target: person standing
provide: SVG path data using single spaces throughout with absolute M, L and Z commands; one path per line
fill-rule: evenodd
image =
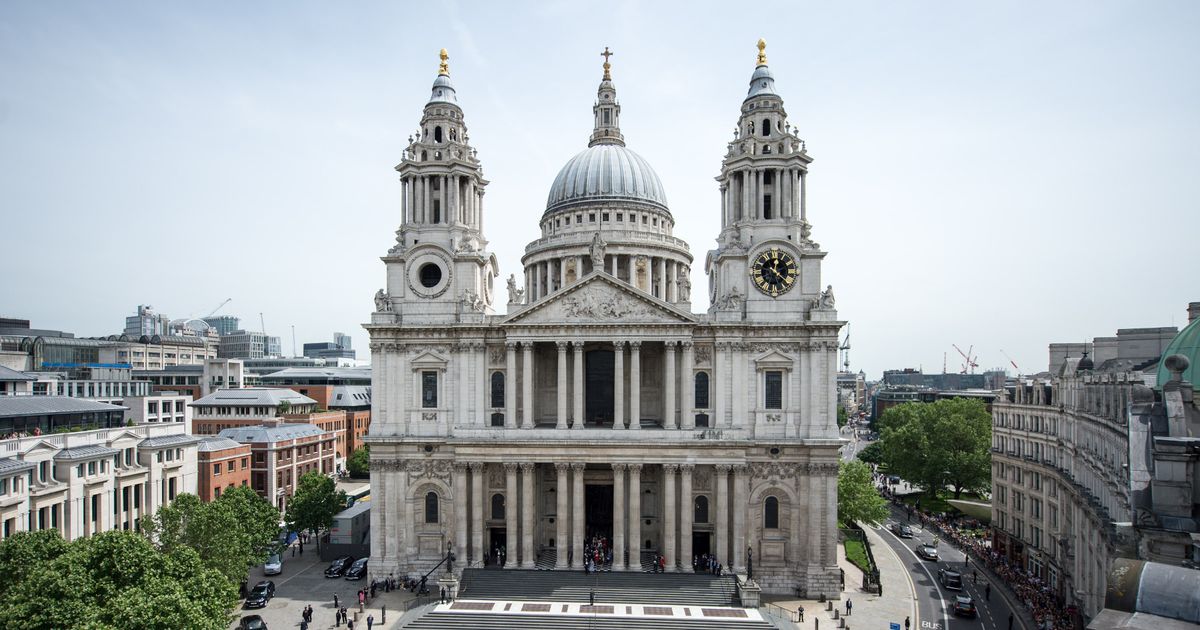
M 333 601 L 335 610 L 339 609 L 339 598 L 338 594 L 335 593 L 333 597 Z
M 1014 617 L 1011 611 L 1008 617 L 1008 630 L 1012 630 L 1013 629 Z
M 905 630 L 910 630 L 910 617 L 906 616 L 904 624 Z
M 985 600 L 990 602 L 990 590 L 991 592 L 990 584 L 985 585 Z
M 848 598 L 846 601 L 846 616 L 850 616 L 851 615 L 852 607 L 852 601 Z
M 368 615 L 366 619 L 367 627 L 368 630 L 372 630 L 373 622 L 374 624 L 374 619 L 372 615 Z

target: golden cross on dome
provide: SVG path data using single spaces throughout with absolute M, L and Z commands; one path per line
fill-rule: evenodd
M 610 70 L 611 66 L 609 62 L 609 58 L 615 54 L 611 52 L 606 45 L 604 52 L 600 54 L 606 59 L 603 65 L 604 73 L 603 80 L 611 80 Z
M 765 39 L 760 38 L 757 43 L 757 47 L 759 51 L 757 58 L 757 65 L 767 65 L 767 58 L 765 53 L 765 49 L 766 45 Z
M 439 53 L 440 61 L 439 71 L 439 75 L 448 75 L 448 58 L 449 58 L 447 50 L 444 48 L 442 48 Z

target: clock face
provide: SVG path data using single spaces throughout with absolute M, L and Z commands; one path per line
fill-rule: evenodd
M 777 297 L 791 289 L 796 282 L 798 274 L 798 270 L 794 259 L 786 252 L 774 248 L 762 252 L 754 261 L 751 268 L 751 275 L 756 287 L 763 293 L 772 297 Z

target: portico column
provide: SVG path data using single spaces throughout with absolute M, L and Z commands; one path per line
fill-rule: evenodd
M 731 376 L 731 371 L 728 367 L 729 348 L 731 344 L 727 342 L 720 342 L 715 344 L 716 352 L 714 368 L 710 384 L 710 392 L 714 399 L 715 405 L 709 427 L 721 429 L 726 428 L 726 399 L 725 392 L 727 383 Z
M 567 257 L 563 257 L 559 259 L 559 288 L 561 289 L 567 286 Z
M 732 562 L 731 566 L 737 573 L 745 570 L 745 552 L 746 546 L 745 527 L 747 508 L 746 486 L 748 467 L 744 465 L 738 465 L 733 468 L 734 478 L 733 495 L 734 532 L 733 539 Z
M 613 497 L 613 570 L 622 571 L 627 569 L 625 558 L 625 520 L 626 516 L 625 509 L 625 472 L 628 468 L 627 464 L 612 463 L 614 484 Z
M 453 502 L 455 518 L 455 553 L 460 556 L 463 563 L 469 567 L 468 526 L 468 520 L 469 500 L 467 490 L 468 464 L 459 462 L 454 464 L 453 468 L 454 476 L 454 493 Z M 413 504 L 414 508 L 419 507 L 424 508 L 424 496 L 416 496 Z M 405 519 L 410 522 L 414 519 L 413 510 L 405 510 Z M 415 545 L 409 540 L 405 544 L 415 549 Z
M 668 341 L 664 342 L 665 350 L 665 390 L 663 418 L 663 425 L 665 429 L 673 429 L 677 428 L 675 410 L 676 392 L 675 356 L 677 341 Z
M 677 276 L 677 263 L 672 260 L 668 260 L 666 264 L 665 293 L 666 301 L 673 303 L 678 301 L 677 296 L 676 280 Z
M 693 430 L 695 426 L 695 410 L 694 357 L 694 343 L 690 340 L 685 340 L 681 342 L 683 353 L 680 384 L 683 391 L 683 403 L 680 415 L 680 427 L 685 430 Z
M 618 255 L 614 253 L 611 256 L 611 274 L 614 278 L 618 278 Z
M 572 528 L 573 549 L 571 567 L 577 567 L 582 566 L 584 554 L 584 480 L 585 464 L 581 462 L 571 463 L 573 474 L 573 495 Z
M 516 543 L 519 539 L 518 520 L 518 487 L 517 480 L 518 462 L 504 462 L 504 468 L 506 475 L 506 487 L 505 506 L 506 528 L 504 545 L 506 556 L 504 568 L 517 568 L 518 547 Z
M 516 416 L 517 412 L 516 396 L 517 384 L 516 351 L 518 343 L 514 341 L 507 341 L 505 345 L 506 349 L 506 363 L 505 412 L 504 427 L 508 429 L 516 428 L 517 424 Z
M 659 290 L 658 297 L 665 301 L 667 300 L 666 283 L 667 278 L 666 273 L 667 266 L 666 259 L 661 257 L 657 259 L 657 268 L 655 276 L 655 284 Z
M 630 363 L 630 429 L 639 430 L 640 428 L 640 351 L 641 341 L 630 341 L 629 344 L 631 352 Z
M 485 501 L 483 489 L 483 478 L 486 467 L 482 462 L 473 462 L 469 464 L 472 475 L 472 502 L 473 513 L 472 521 L 473 529 L 471 538 L 472 548 L 472 566 L 483 566 L 484 550 L 484 542 L 483 531 L 485 519 L 484 508 Z
M 729 512 L 728 489 L 728 476 L 731 466 L 727 464 L 718 464 L 714 466 L 715 471 L 714 482 L 716 486 L 716 503 L 714 513 L 716 517 L 716 551 L 717 561 L 729 564 L 726 555 L 728 551 L 728 522 Z
M 663 464 L 663 488 L 664 504 L 663 513 L 664 541 L 662 555 L 664 556 L 665 570 L 673 573 L 676 569 L 676 521 L 675 517 L 677 509 L 675 497 L 675 477 L 678 470 L 678 464 Z
M 533 274 L 534 278 L 532 300 L 531 298 L 530 303 L 540 298 L 542 294 L 541 287 L 541 272 L 542 266 L 540 262 L 535 262 L 533 265 Z
M 573 341 L 573 388 L 572 392 L 573 400 L 573 429 L 583 429 L 585 424 L 584 411 L 583 359 L 584 342 L 580 340 Z
M 629 277 L 627 282 L 633 287 L 637 288 L 635 263 L 636 257 L 632 254 L 628 256 L 627 265 Z
M 567 418 L 567 356 L 568 342 L 562 341 L 556 342 L 557 354 L 557 421 L 556 428 L 563 430 L 568 429 Z
M 626 342 L 622 341 L 613 341 L 614 349 L 614 384 L 613 429 L 618 430 L 624 429 L 624 369 L 623 363 L 624 349 Z
M 692 475 L 694 468 L 694 464 L 681 464 L 680 469 L 680 494 L 679 501 L 680 549 L 679 568 L 686 570 L 690 567 L 693 556 L 692 545 L 692 520 L 693 516 Z
M 533 542 L 534 516 L 534 478 L 535 464 L 531 462 L 521 462 L 520 467 L 522 479 L 521 516 L 521 567 L 525 569 L 533 569 L 535 565 L 535 555 Z
M 529 429 L 534 427 L 533 413 L 533 342 L 527 341 L 522 343 L 522 375 L 523 379 L 522 388 L 522 428 Z
M 641 492 L 640 475 L 643 465 L 639 463 L 633 463 L 628 465 L 629 475 L 629 498 L 628 507 L 629 521 L 628 550 L 629 560 L 628 565 L 632 570 L 641 571 L 641 502 L 642 496 Z
M 568 497 L 569 493 L 568 478 L 570 464 L 566 462 L 555 462 L 557 478 L 556 492 L 557 496 L 556 521 L 556 538 L 555 542 L 556 552 L 556 568 L 561 569 L 567 568 L 567 560 L 569 544 L 568 513 Z

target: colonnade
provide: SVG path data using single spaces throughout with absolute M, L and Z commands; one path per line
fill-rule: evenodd
M 688 300 L 691 296 L 681 296 L 679 274 L 688 272 L 687 266 L 674 259 L 640 254 L 607 254 L 604 259 L 604 270 L 615 278 L 621 278 L 632 286 L 671 303 Z M 591 259 L 583 253 L 557 257 L 533 262 L 525 266 L 526 297 L 530 304 L 574 283 L 593 271 Z
M 806 174 L 801 168 L 768 168 L 746 169 L 733 172 L 721 186 L 723 225 L 745 220 L 792 218 L 806 219 Z M 772 201 L 770 206 L 765 205 L 767 195 L 771 196 Z M 771 173 L 771 183 L 766 183 L 767 173 Z
M 476 185 L 474 176 L 463 174 L 417 175 L 402 178 L 402 217 L 405 224 L 465 224 L 482 230 L 483 202 L 484 189 Z M 434 201 L 438 202 L 439 214 L 434 213 Z

